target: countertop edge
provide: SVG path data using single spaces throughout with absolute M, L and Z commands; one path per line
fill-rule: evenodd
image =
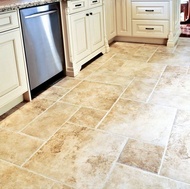
M 11 11 L 16 10 L 23 8 L 25 8 L 35 6 L 46 4 L 50 3 L 59 2 L 62 0 L 33 0 L 35 1 L 26 2 L 28 1 L 24 2 L 21 2 L 10 4 L 5 5 L 1 6 L 0 4 L 0 13 Z

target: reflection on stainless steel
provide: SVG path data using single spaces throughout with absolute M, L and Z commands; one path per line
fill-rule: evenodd
M 62 39 L 60 19 L 60 12 L 58 3 L 51 4 L 23 9 L 20 12 L 23 31 L 24 42 L 27 62 L 28 69 L 29 75 L 30 86 L 31 90 L 35 88 L 46 81 L 62 71 L 63 71 L 64 59 L 63 52 Z

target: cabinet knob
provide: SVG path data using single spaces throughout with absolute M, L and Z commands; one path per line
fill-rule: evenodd
M 88 12 L 86 15 L 87 16 L 89 16 Z
M 90 14 L 91 15 L 93 15 L 92 11 Z

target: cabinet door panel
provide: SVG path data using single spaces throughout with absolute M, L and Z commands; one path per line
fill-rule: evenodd
M 117 34 L 120 36 L 130 36 L 131 34 L 131 1 L 129 0 L 118 0 L 116 1 L 117 23 Z
M 116 35 L 116 0 L 106 0 L 105 3 L 105 7 L 106 15 L 105 13 L 106 19 L 106 25 L 107 39 L 109 40 L 115 37 Z
M 103 28 L 103 22 L 102 7 L 97 7 L 99 8 L 96 8 L 90 11 L 91 12 L 89 13 L 93 15 L 90 15 L 90 23 L 91 35 L 91 48 L 92 52 L 96 50 L 104 45 L 104 41 Z
M 1 107 L 7 103 L 21 95 L 25 92 L 27 91 L 26 75 L 24 63 L 22 47 L 21 43 L 20 34 L 18 30 L 17 31 L 13 31 L 1 34 L 0 35 L 0 107 Z
M 17 68 L 17 63 L 15 51 L 15 45 L 14 40 L 11 39 L 11 40 L 0 44 L 0 68 L 1 66 L 0 73 L 0 81 L 1 85 L 0 90 L 0 97 L 1 97 L 12 90 L 18 87 L 19 85 L 19 79 L 18 81 L 19 76 Z M 8 52 L 10 53 L 7 53 Z
M 90 52 L 89 34 L 89 16 L 86 16 L 87 13 L 85 12 L 81 12 L 83 13 L 77 13 L 73 15 L 70 16 L 71 22 L 70 20 L 71 26 L 71 35 L 70 35 L 72 39 L 69 41 L 72 41 L 72 51 L 74 63 L 82 59 L 87 56 Z

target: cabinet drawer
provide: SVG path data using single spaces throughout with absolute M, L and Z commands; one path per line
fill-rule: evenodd
M 169 22 L 167 21 L 159 21 L 143 20 L 133 20 L 133 36 L 140 37 L 149 37 L 164 38 L 168 38 L 169 26 Z
M 169 19 L 169 2 L 132 2 L 132 18 L 135 19 Z
M 67 2 L 70 13 L 74 13 L 82 11 L 87 9 L 88 7 L 88 1 L 86 0 L 79 0 L 75 1 L 69 1 Z
M 91 8 L 92 7 L 96 7 L 102 5 L 102 0 L 89 0 L 89 7 Z
M 8 13 L 0 14 L 0 32 L 6 31 L 12 29 L 19 27 L 18 17 L 17 16 L 17 12 L 12 12 Z

